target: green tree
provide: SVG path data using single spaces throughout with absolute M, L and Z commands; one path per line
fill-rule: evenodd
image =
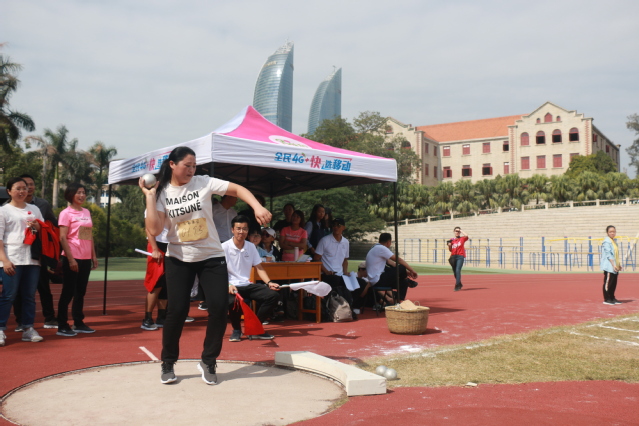
M 531 199 L 535 199 L 535 205 L 539 204 L 540 200 L 546 201 L 549 197 L 550 182 L 548 177 L 540 174 L 536 174 L 531 177 L 525 180 L 525 184 L 527 188 L 527 191 Z
M 637 177 L 639 177 L 639 114 L 634 114 L 629 116 L 628 117 L 627 128 L 634 131 L 637 137 L 633 142 L 626 150 L 626 151 L 630 158 L 630 165 L 635 168 L 635 172 Z
M 432 197 L 433 207 L 435 211 L 440 214 L 445 214 L 453 211 L 454 197 L 455 190 L 454 185 L 450 182 L 440 182 L 432 191 Z
M 483 179 L 475 183 L 476 202 L 481 209 L 494 209 L 499 207 L 497 202 L 495 198 L 496 192 L 496 187 L 497 179 L 501 179 L 501 176 L 498 175 L 495 179 Z
M 68 129 L 62 124 L 55 132 L 49 129 L 45 129 L 43 137 L 34 137 L 30 139 L 35 142 L 41 147 L 43 158 L 43 190 L 45 185 L 45 177 L 47 174 L 47 168 L 51 167 L 53 171 L 52 208 L 58 208 L 59 183 L 61 170 L 73 158 L 68 156 L 66 152 L 74 152 L 78 143 L 77 139 L 68 140 Z M 44 192 L 41 196 L 45 197 Z
M 101 193 L 103 186 L 107 183 L 109 163 L 114 156 L 117 155 L 117 150 L 114 146 L 106 147 L 104 143 L 97 141 L 89 150 L 90 153 L 93 159 L 93 164 L 97 170 L 95 171 L 93 180 L 95 184 L 95 197 L 96 203 L 99 203 Z
M 10 58 L 0 54 L 0 149 L 8 152 L 15 148 L 21 136 L 21 130 L 31 131 L 35 131 L 35 124 L 29 115 L 10 109 L 10 105 L 9 100 L 18 87 L 20 82 L 16 75 L 21 69 L 21 65 L 11 62 Z
M 613 160 L 603 151 L 599 151 L 595 153 L 587 156 L 577 156 L 572 159 L 566 174 L 570 177 L 574 178 L 587 171 L 602 175 L 606 173 L 615 172 L 617 171 L 617 167 Z
M 453 202 L 453 210 L 458 213 L 467 213 L 479 211 L 479 207 L 476 201 L 475 187 L 470 180 L 462 180 L 457 181 L 454 185 L 454 190 L 455 192 Z
M 333 119 L 323 120 L 315 130 L 313 134 L 304 134 L 301 136 L 332 146 L 340 148 L 346 148 L 354 140 L 358 137 L 352 125 L 345 119 L 341 117 L 337 117 Z
M 574 183 L 572 179 L 565 174 L 561 175 L 553 176 L 550 179 L 550 195 L 555 201 L 560 202 L 564 202 L 572 200 Z

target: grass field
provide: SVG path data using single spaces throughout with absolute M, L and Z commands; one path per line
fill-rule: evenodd
M 501 336 L 477 342 L 451 346 L 444 346 L 409 355 L 380 357 L 367 360 L 360 367 L 373 373 L 378 365 L 384 365 L 397 370 L 399 379 L 387 382 L 389 387 L 406 386 L 461 386 L 469 383 L 482 384 L 524 383 L 554 381 L 619 380 L 630 382 L 639 382 L 639 313 L 574 325 L 558 327 L 521 334 Z

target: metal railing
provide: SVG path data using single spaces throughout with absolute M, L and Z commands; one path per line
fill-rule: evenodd
M 531 238 L 481 238 L 469 239 L 465 245 L 466 255 L 465 263 L 469 266 L 478 267 L 508 269 L 524 269 L 540 271 L 565 271 L 580 270 L 599 271 L 602 238 L 585 237 Z M 403 242 L 401 255 L 406 261 L 437 265 L 446 265 L 450 256 L 446 238 L 405 238 Z M 637 251 L 638 238 L 618 236 L 616 239 L 622 264 L 625 270 L 636 271 L 638 258 Z

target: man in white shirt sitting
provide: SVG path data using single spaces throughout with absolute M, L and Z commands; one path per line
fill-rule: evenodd
M 368 278 L 373 288 L 378 287 L 390 287 L 397 290 L 397 268 L 399 268 L 399 292 L 398 297 L 400 301 L 405 300 L 408 287 L 416 287 L 418 283 L 413 280 L 417 278 L 417 273 L 401 258 L 396 256 L 390 249 L 392 242 L 392 238 L 390 233 L 381 233 L 379 239 L 379 243 L 372 247 L 369 251 L 366 257 L 366 267 Z
M 249 218 L 239 215 L 232 219 L 231 223 L 233 237 L 222 244 L 226 256 L 229 285 L 229 316 L 233 329 L 230 342 L 239 342 L 241 338 L 241 309 L 235 309 L 235 294 L 239 293 L 245 299 L 255 300 L 260 306 L 257 313 L 258 319 L 263 323 L 271 314 L 279 299 L 279 285 L 271 281 L 261 264 L 261 259 L 254 244 L 246 242 L 249 229 Z M 249 282 L 251 271 L 254 265 L 260 278 L 266 284 L 258 284 Z M 270 340 L 274 338 L 272 334 L 265 333 L 251 337 L 255 339 Z

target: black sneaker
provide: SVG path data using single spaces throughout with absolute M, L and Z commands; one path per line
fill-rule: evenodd
M 608 305 L 615 305 L 615 302 L 614 301 L 610 301 L 606 300 L 602 303 Z
M 158 317 L 155 322 L 155 324 L 157 327 L 158 328 L 163 328 L 165 320 L 165 318 Z
M 414 288 L 418 286 L 418 282 L 415 281 L 411 279 L 406 279 L 406 282 L 409 288 Z
M 240 342 L 242 333 L 241 330 L 233 330 L 233 331 L 229 339 L 230 342 Z
M 203 301 L 199 303 L 198 308 L 200 310 L 207 311 L 208 309 L 207 303 L 204 301 Z
M 250 341 L 251 340 L 255 339 L 258 340 L 273 340 L 275 336 L 268 333 L 262 333 L 264 334 L 256 335 L 252 335 L 248 336 Z
M 454 291 L 460 291 L 462 289 L 463 285 L 458 285 L 460 286 L 455 286 Z
M 88 334 L 93 333 L 96 331 L 85 324 L 84 323 L 79 325 L 75 325 L 71 328 L 77 333 L 84 333 Z
M 44 322 L 44 328 L 47 329 L 57 329 L 58 327 L 58 323 L 56 319 L 52 319 L 54 320 L 49 320 Z
M 613 299 L 612 301 L 615 305 L 620 304 L 622 304 L 622 302 L 616 299 Z
M 159 329 L 158 328 L 158 326 L 154 323 L 152 319 L 146 318 L 142 321 L 141 329 L 151 331 Z
M 67 326 L 65 327 L 59 327 L 57 333 L 56 331 L 56 335 L 70 337 L 72 337 L 77 335 L 78 334 L 69 327 Z
M 174 372 L 174 364 L 169 362 L 162 362 L 161 369 L 161 383 L 166 384 L 172 383 L 176 381 L 176 376 Z
M 196 320 L 193 317 L 187 316 L 185 320 L 185 324 L 186 323 L 194 322 Z
M 206 365 L 202 360 L 197 365 L 198 370 L 202 373 L 202 378 L 204 382 L 210 385 L 214 385 L 217 384 L 216 363 L 210 365 Z

